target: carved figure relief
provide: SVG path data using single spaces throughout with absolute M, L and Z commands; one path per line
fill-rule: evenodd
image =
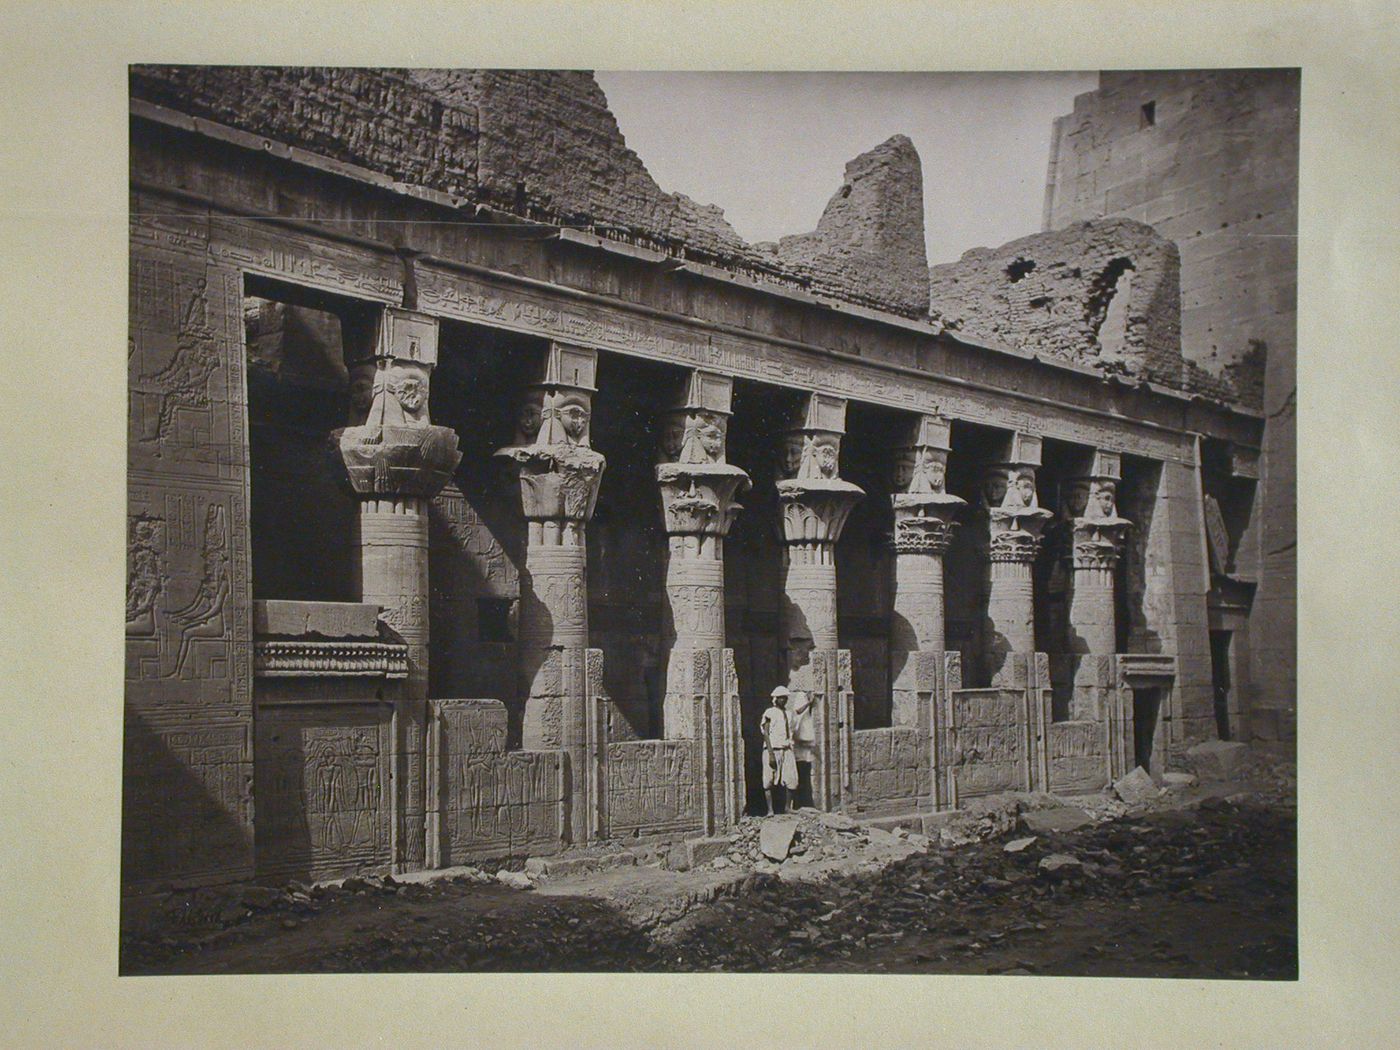
M 135 418 L 134 436 L 139 443 L 152 445 L 154 456 L 162 456 L 162 446 L 169 441 L 181 413 L 196 413 L 204 420 L 197 426 L 207 441 L 211 408 L 210 382 L 220 363 L 219 347 L 215 332 L 208 322 L 207 280 L 200 276 L 191 291 L 179 316 L 169 359 L 150 373 L 142 369 L 160 349 L 162 341 L 158 332 L 142 332 L 134 344 L 135 353 L 128 353 L 135 371 L 130 380 L 133 413 Z M 168 279 L 174 283 L 173 273 Z
M 417 363 L 380 359 L 374 362 L 358 366 L 354 371 L 351 384 L 351 411 L 358 414 L 368 396 L 368 406 L 352 422 L 371 427 L 392 426 L 429 426 L 429 371 Z

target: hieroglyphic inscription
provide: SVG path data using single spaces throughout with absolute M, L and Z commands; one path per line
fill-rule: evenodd
M 1025 754 L 1024 695 L 1020 690 L 1000 689 L 968 689 L 951 693 L 951 719 L 948 727 L 949 761 L 956 780 L 958 798 L 966 798 L 1003 791 L 1025 790 Z
M 611 835 L 688 830 L 699 827 L 700 815 L 697 811 L 695 771 L 695 742 L 686 740 L 651 740 L 609 743 L 606 749 L 607 777 L 607 827 Z
M 888 802 L 905 802 L 913 809 L 919 797 L 927 795 L 929 788 L 928 746 L 926 734 L 912 726 L 859 730 L 852 734 L 852 788 L 855 802 L 866 809 Z
M 919 411 L 938 406 L 944 415 L 1159 458 L 1183 460 L 1191 455 L 1183 439 L 1147 430 L 1128 419 L 1108 425 L 1065 406 L 1035 405 L 909 373 L 890 374 L 873 365 L 851 362 L 728 333 L 694 329 L 678 323 L 649 318 L 643 321 L 594 304 L 554 298 L 536 290 L 515 289 L 505 292 L 477 279 L 425 265 L 419 276 L 420 301 L 425 309 L 451 316 L 620 352 L 667 359 L 684 365 L 701 366 L 746 378 L 834 393 L 845 397 Z
M 320 705 L 306 709 L 262 708 L 257 714 L 257 746 L 255 754 L 257 813 L 256 839 L 259 874 L 271 873 L 323 877 L 389 863 L 390 834 L 389 779 L 389 709 L 385 705 Z
M 1084 720 L 1053 723 L 1047 727 L 1047 742 L 1050 772 L 1050 790 L 1055 791 L 1094 791 L 1104 788 L 1107 779 L 1104 732 L 1101 722 Z
M 234 544 L 243 504 L 239 495 L 178 488 L 132 485 L 128 523 L 128 581 L 126 605 L 126 632 L 128 643 L 127 679 L 198 680 L 227 680 L 247 684 L 250 654 L 247 636 L 247 582 L 241 552 Z

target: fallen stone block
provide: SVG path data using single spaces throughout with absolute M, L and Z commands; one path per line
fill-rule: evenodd
M 519 890 L 528 890 L 533 889 L 534 885 L 528 875 L 523 872 L 508 871 L 503 869 L 495 874 L 498 882 L 507 887 Z
M 1042 874 L 1052 878 L 1062 878 L 1083 874 L 1084 864 L 1077 858 L 1064 854 L 1051 854 L 1041 859 L 1039 863 L 1039 869 Z
M 1220 781 L 1233 779 L 1242 772 L 1248 756 L 1248 747 L 1243 743 L 1231 741 L 1212 740 L 1200 743 L 1186 751 L 1184 757 L 1186 765 L 1203 781 Z
M 792 816 L 777 816 L 764 821 L 760 831 L 760 850 L 764 856 L 773 861 L 780 862 L 788 857 L 798 826 L 799 818 Z
M 685 844 L 688 850 L 690 867 L 697 867 L 710 863 L 720 856 L 726 853 L 733 847 L 735 840 L 734 836 L 725 836 L 690 840 Z
M 838 831 L 858 831 L 860 827 L 857 821 L 844 814 L 835 812 L 824 812 L 819 814 L 817 819 L 826 827 Z
M 1032 844 L 1037 841 L 1038 836 L 1031 836 L 1014 839 L 1008 842 L 1003 846 L 1004 852 L 1013 853 L 1018 853 L 1024 850 Z
M 1198 783 L 1198 778 L 1191 773 L 1177 772 L 1165 772 L 1163 776 L 1163 785 L 1170 790 L 1178 790 L 1188 788 Z
M 1114 793 L 1124 802 L 1132 805 L 1150 802 L 1159 797 L 1160 790 L 1145 769 L 1139 766 L 1113 784 Z
M 1021 815 L 1021 824 L 1025 830 L 1036 833 L 1053 832 L 1067 832 L 1092 824 L 1093 820 L 1085 810 L 1075 807 L 1059 807 L 1059 808 L 1031 811 Z

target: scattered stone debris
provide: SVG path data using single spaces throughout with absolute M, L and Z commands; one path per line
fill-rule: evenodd
M 1085 869 L 1082 861 L 1075 857 L 1064 854 L 1054 853 L 1042 858 L 1038 866 L 1040 872 L 1054 878 L 1061 878 L 1082 873 Z
M 1123 802 L 1133 805 L 1150 802 L 1158 798 L 1161 792 L 1147 771 L 1138 765 L 1133 770 L 1113 784 L 1113 791 Z
M 1249 756 L 1249 749 L 1244 743 L 1219 740 L 1208 740 L 1192 747 L 1184 753 L 1185 764 L 1204 781 L 1229 781 L 1237 778 Z
M 1195 775 L 1183 772 L 1169 771 L 1163 774 L 1162 779 L 1164 787 L 1169 790 L 1182 790 L 1195 786 L 1199 781 Z
M 1011 840 L 1004 845 L 1003 850 L 1008 853 L 1017 853 L 1022 851 L 1037 841 L 1038 836 L 1031 836 Z
M 522 890 L 529 890 L 534 888 L 534 884 L 529 875 L 523 872 L 517 872 L 503 869 L 496 874 L 495 879 L 503 885 L 513 889 Z

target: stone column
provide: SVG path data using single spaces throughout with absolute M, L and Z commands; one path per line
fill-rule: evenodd
M 1070 711 L 1071 719 L 1099 719 L 1106 713 L 1105 691 L 1113 687 L 1110 659 L 1116 650 L 1115 570 L 1125 532 L 1132 523 L 1116 514 L 1116 489 L 1121 476 L 1121 458 L 1117 452 L 1095 451 L 1087 474 L 1070 479 L 1066 487 L 1066 512 L 1072 532 L 1072 569 L 1068 622 L 1068 648 L 1074 659 L 1074 685 Z
M 495 453 L 510 464 L 518 481 L 527 532 L 524 561 L 520 571 L 519 651 L 521 663 L 519 698 L 516 702 L 525 749 L 582 748 L 583 734 L 584 651 L 588 642 L 585 528 L 594 508 L 605 459 L 590 447 L 589 429 L 597 363 L 596 350 L 550 343 L 541 380 L 527 387 L 517 419 L 516 442 Z
M 669 648 L 667 684 L 663 710 L 664 736 L 670 740 L 696 737 L 693 653 L 722 651 L 725 647 L 723 543 L 734 520 L 741 508 L 735 498 L 750 487 L 749 476 L 741 469 L 726 462 L 726 433 L 731 401 L 732 379 L 716 374 L 696 370 L 688 376 L 677 402 L 665 415 L 656 471 L 669 547 L 666 582 L 669 615 L 665 633 Z
M 945 649 L 944 583 L 943 558 L 951 541 L 955 516 L 966 501 L 944 491 L 950 431 L 948 420 L 935 416 L 922 416 L 915 424 L 908 443 L 897 451 L 892 501 L 895 519 L 893 541 L 895 556 L 890 647 L 893 725 L 915 726 L 927 721 L 928 708 L 919 695 L 934 692 Z
M 1019 432 L 1012 435 L 1007 460 L 988 469 L 983 489 L 990 524 L 988 614 L 993 634 L 986 648 L 992 686 L 1019 687 L 1026 683 L 1017 680 L 1015 668 L 1024 662 L 1008 659 L 1014 654 L 1029 655 L 1035 651 L 1034 624 L 1033 564 L 1039 549 L 1041 533 L 1052 512 L 1039 507 L 1034 475 L 1041 460 L 1040 437 Z
M 400 635 L 409 648 L 408 677 L 396 708 L 398 773 L 396 783 L 394 862 L 399 869 L 421 867 L 425 859 L 424 825 L 426 800 L 422 768 L 428 678 L 429 588 L 427 501 L 450 479 L 461 457 L 455 431 L 429 424 L 429 378 L 437 357 L 437 321 L 409 310 L 386 308 L 364 344 L 351 351 L 351 425 L 338 432 L 335 439 L 352 487 L 360 498 L 358 584 L 362 601 L 381 606 L 380 619 Z
M 844 431 L 846 400 L 814 393 L 808 397 L 785 434 L 781 478 L 777 483 L 784 535 L 784 599 L 780 628 L 782 649 L 791 652 L 806 646 L 820 650 L 837 650 L 835 545 L 855 504 L 865 494 L 861 488 L 838 477 L 840 441 Z
M 835 546 L 854 505 L 864 494 L 860 487 L 839 478 L 839 452 L 846 407 L 844 399 L 814 393 L 806 399 L 785 433 L 778 493 L 784 541 L 779 643 L 791 686 L 809 693 L 813 701 L 812 716 L 817 740 L 813 774 L 813 795 L 818 808 L 830 810 L 843 806 L 849 779 L 850 733 L 854 728 L 850 684 L 850 653 L 838 649 Z

